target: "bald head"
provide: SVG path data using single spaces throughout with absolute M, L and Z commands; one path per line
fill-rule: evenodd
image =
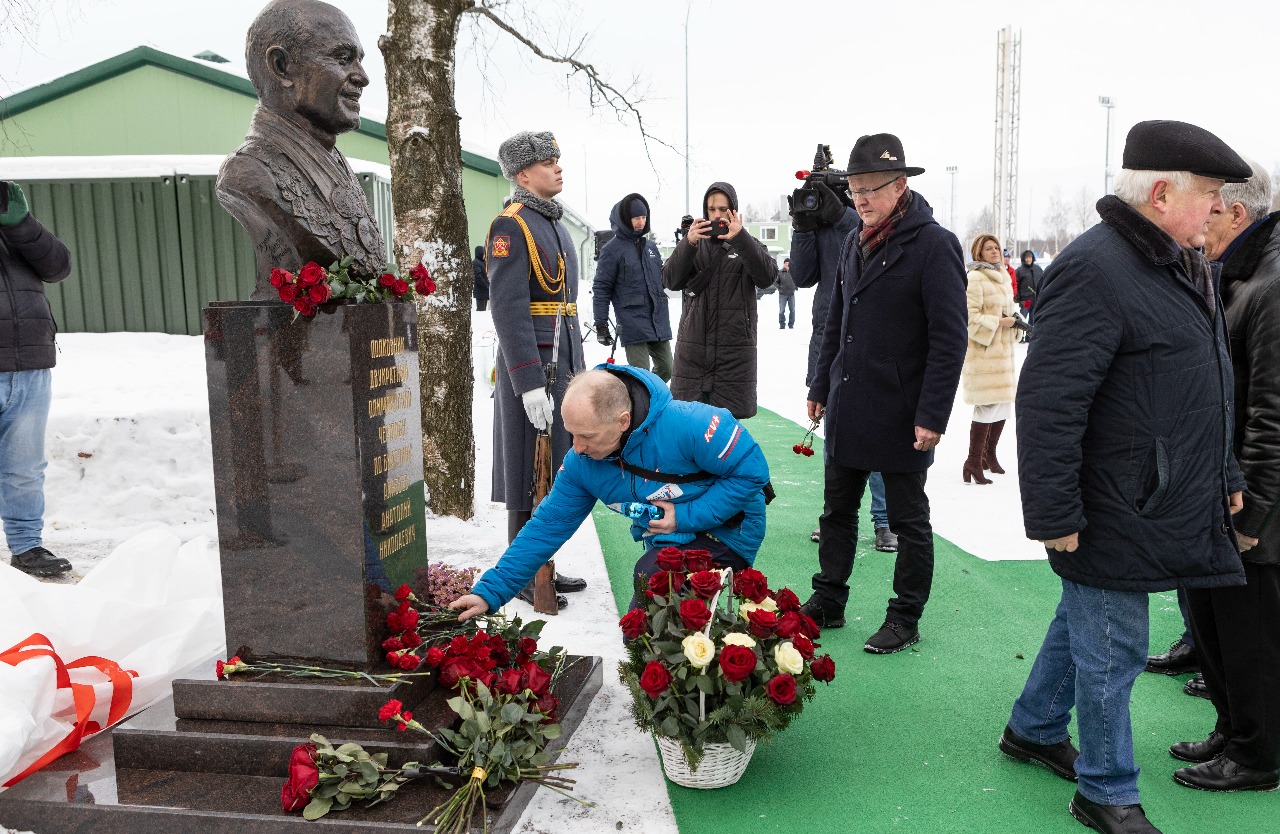
M 569 383 L 562 403 L 562 417 L 566 430 L 572 435 L 575 452 L 600 460 L 617 451 L 622 435 L 630 426 L 632 404 L 625 384 L 611 373 L 601 370 L 590 370 L 576 375 Z

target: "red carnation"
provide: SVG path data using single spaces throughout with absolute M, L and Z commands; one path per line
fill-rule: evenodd
M 326 282 L 327 277 L 327 273 L 324 269 L 314 262 L 308 262 L 302 269 L 299 274 L 298 283 L 305 288 L 313 287 Z
M 760 604 L 768 594 L 767 578 L 759 571 L 751 568 L 747 568 L 734 573 L 734 591 L 738 596 L 746 598 Z
M 408 728 L 408 722 L 412 720 L 413 714 L 409 711 L 405 711 L 400 714 L 401 721 L 397 724 L 396 729 L 399 731 L 406 731 Z
M 395 593 L 395 598 L 400 602 L 406 601 L 413 596 L 411 588 L 408 584 L 401 584 L 397 589 Z
M 803 634 L 797 634 L 792 640 L 793 645 L 806 661 L 812 660 L 815 653 L 815 644 Z
M 282 790 L 281 799 L 283 810 L 290 812 L 303 808 L 310 801 L 310 792 L 318 785 L 319 779 L 318 767 L 315 762 L 316 745 L 312 743 L 295 746 L 292 752 L 288 768 L 288 778 Z
M 400 656 L 399 661 L 399 668 L 406 670 L 412 670 L 417 669 L 420 664 L 419 658 L 415 655 L 411 653 L 405 653 Z
M 452 638 L 448 646 L 448 650 L 452 653 L 457 654 L 463 654 L 467 652 L 469 645 L 468 639 L 460 634 Z
M 394 652 L 405 648 L 398 637 L 393 636 L 382 642 L 382 648 L 388 652 Z
M 400 615 L 396 612 L 392 612 L 387 615 L 386 620 L 388 630 L 394 633 L 399 633 L 407 629 L 402 624 Z
M 285 270 L 277 268 L 273 268 L 271 272 L 270 282 L 273 287 L 279 288 L 286 284 L 292 283 L 295 277 L 289 272 Z
M 625 639 L 630 640 L 635 639 L 648 631 L 648 618 L 646 612 L 641 609 L 634 609 L 622 617 L 619 622 Z
M 748 615 L 749 630 L 752 634 L 761 638 L 767 637 L 777 629 L 778 621 L 775 613 L 761 609 L 754 609 Z
M 378 278 L 378 283 L 381 287 L 390 288 L 394 286 L 396 278 L 393 274 L 385 273 Z
M 780 611 L 786 612 L 795 611 L 799 611 L 801 604 L 797 595 L 788 588 L 783 588 L 774 594 L 774 599 Z
M 712 613 L 703 599 L 699 598 L 684 600 L 680 605 L 680 615 L 683 626 L 690 631 L 701 631 L 711 619 Z
M 712 560 L 710 551 L 703 549 L 691 549 L 685 552 L 687 570 L 690 572 L 707 571 L 711 570 L 715 566 Z
M 835 678 L 835 663 L 828 653 L 812 662 L 811 667 L 811 671 L 814 679 L 829 683 Z
M 278 289 L 279 296 L 281 300 L 287 303 L 292 303 L 299 297 L 299 289 L 297 285 L 291 283 L 282 285 Z
M 650 661 L 646 666 L 639 680 L 639 685 L 649 697 L 656 698 L 669 687 L 672 679 L 670 674 L 664 665 L 658 661 Z
M 767 683 L 765 687 L 766 694 L 776 703 L 780 705 L 788 705 L 794 702 L 796 698 L 796 689 L 795 678 L 788 674 L 778 674 Z
M 678 572 L 683 570 L 685 565 L 685 558 L 683 553 L 678 548 L 669 546 L 660 549 L 657 556 L 656 563 L 658 568 L 663 571 L 669 571 Z
M 403 708 L 403 703 L 395 699 L 391 699 L 379 710 L 379 717 L 381 721 L 387 721 L 395 716 L 400 714 Z
M 427 664 L 434 668 L 438 667 L 445 660 L 445 652 L 438 647 L 432 647 L 426 652 L 425 659 Z
M 422 639 L 416 631 L 409 631 L 401 635 L 401 641 L 406 648 L 415 648 L 422 644 Z
M 667 597 L 679 591 L 683 585 L 685 578 L 685 574 L 672 571 L 659 571 L 649 578 L 648 589 L 657 595 Z
M 722 672 L 726 680 L 736 683 L 746 679 L 755 669 L 757 665 L 757 656 L 753 650 L 744 646 L 731 644 L 724 647 L 721 651 L 719 661 Z
M 405 279 L 396 278 L 392 287 L 392 291 L 396 298 L 401 298 L 409 292 L 409 284 Z
M 701 570 L 688 576 L 688 585 L 700 598 L 709 599 L 723 587 L 723 580 L 720 574 L 707 570 Z

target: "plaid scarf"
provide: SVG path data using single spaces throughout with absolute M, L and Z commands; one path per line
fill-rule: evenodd
M 860 233 L 859 246 L 862 258 L 866 260 L 872 252 L 887 240 L 906 213 L 911 199 L 910 187 L 906 187 L 886 220 L 870 228 L 864 227 Z

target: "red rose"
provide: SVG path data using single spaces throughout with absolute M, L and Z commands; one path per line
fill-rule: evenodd
M 700 598 L 709 599 L 717 593 L 723 587 L 723 580 L 720 574 L 707 570 L 702 570 L 688 575 L 688 585 Z
M 394 286 L 396 280 L 395 276 L 388 273 L 385 273 L 378 278 L 378 283 L 381 287 L 390 288 Z
M 522 679 L 523 686 L 538 695 L 542 695 L 548 691 L 552 676 L 535 663 L 530 662 L 521 667 Z
M 719 660 L 721 669 L 725 679 L 731 682 L 739 682 L 747 678 L 756 669 L 758 658 L 753 650 L 744 646 L 731 644 L 724 647 L 721 651 Z
M 518 652 L 525 655 L 533 655 L 537 650 L 537 641 L 533 638 L 523 637 L 518 640 Z
M 409 270 L 409 275 L 414 278 L 419 280 L 426 279 L 430 279 L 430 275 L 424 263 L 419 263 Z
M 685 574 L 672 571 L 660 571 L 650 577 L 648 589 L 657 595 L 667 597 L 679 591 L 683 585 L 685 578 Z
M 308 296 L 302 296 L 293 302 L 294 307 L 302 316 L 307 317 L 314 315 L 315 311 L 315 305 Z
M 314 262 L 308 262 L 302 269 L 299 274 L 298 283 L 306 288 L 314 287 L 327 281 L 327 273 L 324 269 Z
M 510 668 L 505 670 L 495 683 L 494 690 L 502 694 L 515 695 L 521 691 L 521 673 L 519 669 Z
M 734 593 L 757 603 L 762 602 L 768 594 L 767 578 L 760 572 L 750 567 L 734 573 Z
M 663 571 L 679 572 L 683 570 L 685 565 L 685 558 L 683 553 L 678 548 L 669 546 L 659 550 L 656 562 L 658 568 Z
M 794 702 L 796 697 L 796 686 L 794 677 L 788 674 L 778 674 L 767 683 L 765 687 L 766 693 L 774 702 L 780 705 L 788 705 Z
M 455 689 L 462 678 L 471 677 L 474 673 L 474 668 L 468 660 L 456 659 L 441 665 L 438 678 L 440 685 L 448 689 Z
M 496 666 L 506 667 L 511 663 L 512 657 L 509 649 L 504 645 L 499 648 L 491 651 L 490 658 Z
M 798 612 L 801 624 L 801 633 L 812 640 L 817 639 L 820 635 L 820 630 L 816 622 L 808 615 L 801 611 Z
M 379 717 L 381 721 L 387 721 L 401 713 L 403 706 L 402 702 L 395 699 L 391 699 L 379 710 Z
M 622 617 L 619 622 L 625 638 L 629 640 L 635 639 L 648 631 L 648 618 L 646 612 L 641 609 L 634 609 Z
M 477 676 L 476 680 L 485 686 L 485 688 L 492 690 L 497 680 L 497 676 L 492 672 L 486 672 Z
M 815 644 L 807 637 L 803 634 L 799 634 L 792 639 L 793 645 L 806 661 L 812 660 L 815 652 Z
M 703 549 L 692 549 L 685 552 L 687 570 L 690 572 L 707 571 L 711 570 L 714 566 L 710 551 Z
M 708 608 L 706 602 L 700 598 L 694 598 L 683 601 L 680 605 L 680 615 L 683 626 L 690 631 L 701 631 L 711 619 L 712 613 Z
M 816 453 L 812 447 L 804 447 L 803 455 L 807 457 L 813 456 Z
M 311 301 L 316 304 L 321 304 L 329 300 L 331 295 L 331 291 L 328 284 L 320 284 L 311 288 L 308 292 L 308 296 Z
M 779 609 L 784 612 L 799 611 L 801 604 L 797 595 L 788 588 L 784 588 L 774 593 L 774 599 Z
M 545 719 L 540 723 L 549 723 L 554 721 L 556 711 L 558 708 L 558 700 L 552 693 L 548 692 L 539 696 L 535 703 L 535 708 L 543 714 Z
M 765 638 L 776 631 L 778 624 L 776 614 L 762 609 L 754 609 L 748 615 L 749 631 L 758 638 Z
M 639 680 L 639 684 L 643 691 L 652 698 L 656 698 L 669 687 L 672 679 L 670 674 L 664 665 L 658 661 L 650 661 L 646 666 Z
M 279 298 L 286 303 L 292 303 L 298 298 L 299 290 L 297 284 L 284 284 L 278 288 Z
M 801 633 L 801 623 L 799 613 L 792 610 L 784 613 L 777 620 L 776 632 L 778 636 L 788 640 L 792 639 Z
M 803 447 L 799 444 L 794 444 L 792 448 L 793 453 L 799 455 L 803 455 Z
M 424 296 L 432 294 L 436 288 L 435 282 L 429 278 L 419 278 L 415 283 L 415 289 L 417 293 Z
M 271 272 L 270 282 L 273 287 L 279 288 L 294 281 L 294 276 L 287 271 L 277 268 L 273 268 Z
M 828 653 L 813 661 L 811 665 L 811 671 L 814 679 L 829 683 L 835 678 L 835 665 L 833 660 Z
M 290 812 L 303 808 L 310 801 L 310 793 L 319 783 L 319 772 L 315 761 L 316 745 L 312 743 L 295 746 L 290 758 L 288 770 L 288 778 L 282 790 L 281 799 L 283 810 Z
M 445 652 L 438 647 L 432 647 L 427 652 L 425 657 L 426 663 L 434 668 L 438 667 L 444 660 L 445 656 Z
M 396 298 L 401 298 L 408 293 L 409 288 L 409 284 L 406 280 L 397 278 L 394 282 L 392 289 L 392 291 Z

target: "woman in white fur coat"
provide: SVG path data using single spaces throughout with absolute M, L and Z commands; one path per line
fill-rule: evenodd
M 1010 277 L 1003 264 L 1002 250 L 997 238 L 988 233 L 976 237 L 971 247 L 973 262 L 968 265 L 967 286 L 968 318 L 968 342 L 962 377 L 962 389 L 965 402 L 974 406 L 969 453 L 963 468 L 964 482 L 991 483 L 983 474 L 985 468 L 996 474 L 1005 473 L 995 457 L 995 450 L 1015 397 L 1016 381 L 1014 366 L 1015 321 L 1013 314 L 1015 307 Z

